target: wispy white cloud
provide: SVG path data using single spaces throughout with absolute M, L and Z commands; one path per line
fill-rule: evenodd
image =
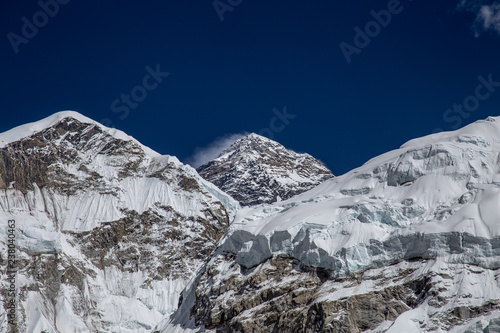
M 199 147 L 195 149 L 194 154 L 190 157 L 186 159 L 186 162 L 193 167 L 196 168 L 218 157 L 222 151 L 230 146 L 236 141 L 250 133 L 240 133 L 238 134 L 228 134 L 223 136 L 216 139 L 206 147 Z
M 476 11 L 478 7 L 479 9 L 484 3 L 485 5 L 485 0 L 460 0 L 457 6 L 457 9 L 459 10 Z
M 463 10 L 471 12 L 476 14 L 476 21 L 473 27 L 477 38 L 483 31 L 495 31 L 500 34 L 500 1 L 496 0 L 493 1 L 489 0 L 460 0 L 457 7 L 458 10 Z
M 492 5 L 486 6 L 482 6 L 478 14 L 478 19 L 482 21 L 484 30 L 493 29 L 500 33 L 500 4 L 497 3 Z

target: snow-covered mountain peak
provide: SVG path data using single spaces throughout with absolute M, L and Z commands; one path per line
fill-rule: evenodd
M 16 250 L 19 261 L 18 272 L 18 319 L 20 332 L 148 332 L 159 320 L 177 307 L 179 293 L 193 274 L 205 261 L 227 229 L 239 204 L 215 186 L 201 178 L 194 169 L 181 163 L 175 157 L 159 155 L 124 133 L 104 126 L 76 112 L 64 111 L 33 123 L 17 127 L 0 135 L 0 221 L 16 220 Z M 7 253 L 7 223 L 0 225 L 0 253 Z M 7 332 L 7 320 L 0 320 L 0 331 Z M 3 278 L 0 287 L 5 291 L 7 279 Z M 0 318 L 6 318 L 6 313 L 0 311 Z
M 201 166 L 197 169 L 201 176 L 216 185 L 224 191 L 231 195 L 243 205 L 248 206 L 274 202 L 286 199 L 308 190 L 333 176 L 329 170 L 319 161 L 307 154 L 299 154 L 268 138 L 252 133 L 236 141 L 229 147 L 221 152 L 219 157 Z
M 77 131 L 77 126 L 81 130 L 85 129 L 89 130 L 94 126 L 98 128 L 105 134 L 120 140 L 133 142 L 139 146 L 148 155 L 152 157 L 158 157 L 161 155 L 150 148 L 143 145 L 138 141 L 124 132 L 114 128 L 107 127 L 94 120 L 83 115 L 75 111 L 61 111 L 38 121 L 21 125 L 0 134 L 0 148 L 3 148 L 11 143 L 30 137 L 45 130 L 55 127 L 60 123 L 64 123 L 67 127 Z
M 477 141 L 478 146 L 486 142 L 500 142 L 500 116 L 496 117 L 489 117 L 483 120 L 479 120 L 459 129 L 453 131 L 449 131 L 432 134 L 411 140 L 402 145 L 401 148 L 409 148 L 438 143 L 445 144 L 443 143 L 452 142 L 475 141 Z M 475 140 L 479 138 L 479 141 Z
M 260 135 L 255 133 L 251 133 L 235 141 L 235 144 L 238 145 L 244 142 L 249 142 L 251 141 L 256 142 L 260 142 L 261 144 L 265 144 L 277 146 L 281 146 L 279 143 L 266 137 Z
M 174 315 L 171 322 L 159 325 L 161 332 L 174 332 L 180 322 L 194 329 L 252 332 L 267 327 L 263 332 L 412 332 L 500 332 L 500 285 L 497 280 L 500 273 L 500 122 L 498 117 L 476 122 L 457 131 L 440 133 L 409 141 L 398 149 L 386 153 L 343 175 L 326 181 L 311 190 L 284 201 L 240 210 L 222 244 L 196 282 L 185 293 L 188 300 L 178 314 L 191 315 L 191 324 Z
M 260 157 L 274 153 L 280 150 L 286 150 L 283 146 L 277 142 L 254 133 L 251 133 L 237 140 L 230 146 L 222 151 L 219 155 L 217 159 L 223 160 L 236 157 L 242 159 L 249 161 L 258 159 Z

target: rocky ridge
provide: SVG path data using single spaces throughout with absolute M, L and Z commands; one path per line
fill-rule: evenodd
M 379 156 L 343 176 L 331 179 L 309 191 L 282 202 L 240 210 L 218 249 L 191 285 L 184 290 L 180 308 L 156 327 L 157 332 L 390 332 L 494 332 L 500 328 L 500 166 L 500 117 L 477 122 L 457 131 L 437 134 L 410 141 L 397 150 Z
M 221 152 L 217 158 L 201 166 L 197 170 L 204 179 L 211 182 L 240 202 L 242 206 L 251 206 L 285 200 L 304 192 L 333 177 L 332 173 L 319 161 L 307 154 L 299 154 L 286 148 L 279 143 L 256 134 L 250 134 L 233 143 L 230 147 Z
M 16 221 L 18 328 L 20 332 L 148 332 L 164 317 L 176 309 L 180 292 L 196 271 L 207 259 L 233 219 L 238 203 L 199 176 L 194 169 L 179 162 L 175 157 L 159 155 L 122 132 L 108 128 L 75 112 L 61 112 L 38 122 L 21 126 L 0 135 L 0 216 L 2 220 L 12 219 Z M 7 251 L 7 223 L 0 228 L 0 259 L 4 265 Z M 12 327 L 7 325 L 5 304 L 0 310 L 0 331 L 9 332 Z M 6 275 L 2 271 L 1 290 L 4 299 L 7 291 Z

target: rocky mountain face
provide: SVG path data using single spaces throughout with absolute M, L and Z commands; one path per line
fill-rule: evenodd
M 61 112 L 41 121 L 21 126 L 0 135 L 0 264 L 5 268 L 8 249 L 7 220 L 14 220 L 17 263 L 16 291 L 18 332 L 54 333 L 81 332 L 150 332 L 163 317 L 177 309 L 180 293 L 198 269 L 209 257 L 228 228 L 239 205 L 227 195 L 200 177 L 192 167 L 181 164 L 175 157 L 161 156 L 120 131 L 105 127 L 75 112 Z M 0 310 L 0 332 L 11 332 L 13 327 L 7 323 L 5 301 Z M 0 285 L 3 301 L 8 289 L 6 270 L 2 269 Z
M 231 196 L 200 176 L 194 169 L 179 162 L 175 157 L 160 155 L 122 132 L 105 127 L 75 112 L 62 112 L 40 121 L 0 134 L 0 264 L 5 268 L 10 241 L 7 220 L 15 221 L 15 242 L 17 262 L 16 301 L 18 332 L 159 332 L 163 333 L 226 332 L 468 332 L 500 332 L 500 117 L 477 122 L 457 131 L 431 135 L 408 142 L 399 149 L 374 158 L 355 170 L 335 179 L 316 159 L 288 151 L 273 141 L 254 135 L 245 137 L 198 170 L 202 175 L 228 191 Z M 6 319 L 9 284 L 5 269 L 1 271 L 0 332 L 14 332 Z M 231 195 L 247 207 L 241 208 Z
M 287 149 L 278 143 L 256 134 L 250 134 L 238 140 L 228 148 L 221 152 L 218 158 L 200 166 L 197 170 L 204 179 L 211 182 L 245 206 L 251 206 L 285 200 L 308 190 L 333 177 L 332 173 L 320 162 L 307 154 L 299 154 Z
M 390 333 L 445 332 L 500 332 L 500 117 L 477 122 L 457 131 L 436 134 L 410 141 L 400 148 L 370 160 L 362 166 L 342 176 L 330 179 L 311 190 L 284 201 L 239 210 L 227 233 L 208 262 L 183 292 L 179 309 L 156 327 L 154 332 L 386 332 Z M 210 164 L 199 171 L 210 169 Z M 221 159 L 229 159 L 223 153 Z

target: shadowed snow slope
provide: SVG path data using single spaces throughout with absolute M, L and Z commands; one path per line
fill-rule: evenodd
M 18 327 L 21 332 L 40 332 L 44 330 L 51 333 L 82 332 L 148 332 L 165 316 L 176 309 L 180 292 L 194 273 L 206 260 L 228 227 L 239 205 L 227 195 L 200 177 L 195 170 L 171 156 L 162 156 L 120 131 L 108 128 L 75 112 L 68 111 L 58 113 L 40 121 L 15 128 L 0 135 L 0 221 L 0 250 L 2 261 L 7 253 L 8 235 L 6 220 L 14 219 L 18 265 L 17 286 L 17 301 Z M 9 333 L 4 306 L 0 311 L 0 331 Z M 7 275 L 2 271 L 1 288 L 6 292 Z
M 293 332 L 491 332 L 499 327 L 500 307 L 500 167 L 500 117 L 477 122 L 457 131 L 431 135 L 408 142 L 400 148 L 377 157 L 349 173 L 329 180 L 309 191 L 282 202 L 240 210 L 217 251 L 189 289 L 184 292 L 184 302 L 175 315 L 164 320 L 157 328 L 161 332 L 181 332 L 182 324 L 192 330 L 203 328 L 220 332 Z

